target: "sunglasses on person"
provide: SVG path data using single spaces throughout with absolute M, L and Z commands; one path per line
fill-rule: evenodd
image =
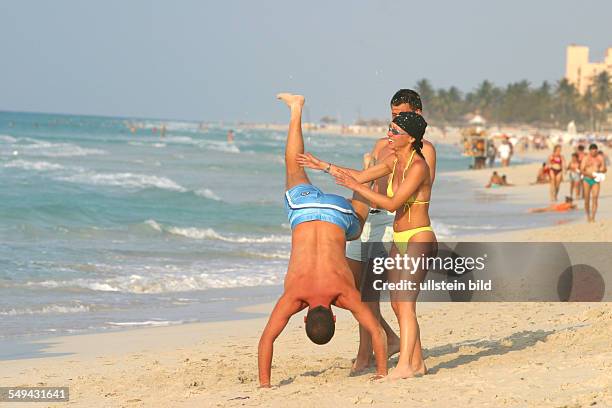
M 388 132 L 389 132 L 394 135 L 407 135 L 407 133 L 403 132 L 400 131 L 395 128 L 391 125 L 389 125 Z

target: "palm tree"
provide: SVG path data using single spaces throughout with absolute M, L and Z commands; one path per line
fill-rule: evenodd
M 465 110 L 464 103 L 461 93 L 457 87 L 451 86 L 448 90 L 447 95 L 449 106 L 449 121 L 456 121 L 462 114 L 468 112 Z
M 484 80 L 477 88 L 473 94 L 474 100 L 476 107 L 486 119 L 491 119 L 491 110 L 494 100 L 494 93 L 495 87 L 489 80 Z
M 610 85 L 611 78 L 607 71 L 603 71 L 595 77 L 592 87 L 593 89 L 593 96 L 595 104 L 596 104 L 598 120 L 600 126 L 607 121 L 607 118 L 609 107 L 612 101 L 612 91 Z
M 548 81 L 544 81 L 540 87 L 535 93 L 534 97 L 537 108 L 533 113 L 533 120 L 540 122 L 549 122 L 551 118 L 552 108 L 551 86 Z
M 416 90 L 420 95 L 423 105 L 423 110 L 425 111 L 430 109 L 434 107 L 435 103 L 435 91 L 431 84 L 427 79 L 423 78 L 416 83 Z
M 565 78 L 558 82 L 555 92 L 555 105 L 554 109 L 557 114 L 556 116 L 560 123 L 556 123 L 564 126 L 572 120 L 578 120 L 578 106 L 579 96 L 575 87 Z
M 596 123 L 597 105 L 593 92 L 593 86 L 590 86 L 582 97 L 580 103 L 582 109 L 588 119 L 590 130 L 594 131 L 596 127 Z

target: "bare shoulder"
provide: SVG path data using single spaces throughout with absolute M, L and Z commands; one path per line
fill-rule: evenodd
M 435 156 L 436 151 L 435 147 L 430 141 L 423 139 L 423 152 L 428 151 L 434 154 Z
M 381 138 L 376 141 L 372 151 L 374 157 L 378 159 L 378 157 L 381 151 L 388 145 L 388 141 L 387 138 Z

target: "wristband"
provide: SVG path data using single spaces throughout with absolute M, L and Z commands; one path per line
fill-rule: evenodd
M 329 174 L 330 170 L 332 166 L 332 163 L 330 162 L 326 169 L 322 170 L 326 173 Z

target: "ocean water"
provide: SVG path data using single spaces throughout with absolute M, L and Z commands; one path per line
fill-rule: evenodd
M 132 135 L 127 126 L 128 119 L 79 116 L 0 112 L 0 327 L 0 339 L 46 334 L 59 334 L 130 327 L 165 325 L 229 317 L 235 306 L 274 299 L 280 290 L 289 256 L 290 231 L 283 208 L 285 131 L 237 130 L 235 144 L 225 142 L 228 128 L 183 121 L 164 121 L 167 130 L 163 139 L 158 132 L 162 120 L 129 119 L 141 127 Z M 439 237 L 521 228 L 534 225 L 534 218 L 525 216 L 523 209 L 473 193 L 473 187 L 443 173 L 467 168 L 469 161 L 452 146 L 438 146 L 438 172 L 431 208 L 433 224 Z M 305 134 L 306 150 L 332 161 L 357 168 L 363 153 L 371 148 L 374 140 Z M 325 174 L 313 172 L 310 179 L 324 190 L 350 196 L 350 192 L 339 187 Z M 551 221 L 542 216 L 539 222 Z

